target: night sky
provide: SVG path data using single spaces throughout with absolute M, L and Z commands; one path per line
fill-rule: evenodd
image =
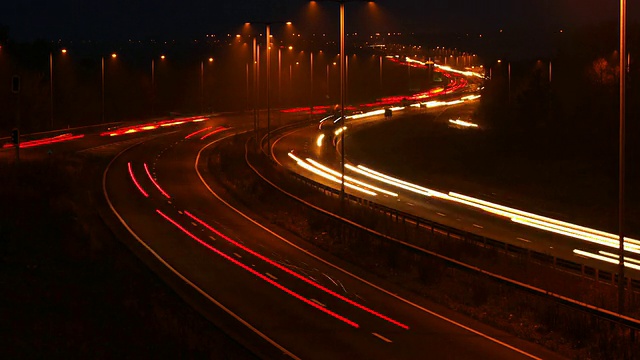
M 316 31 L 321 32 L 333 29 L 338 17 L 338 5 L 334 3 L 318 3 L 316 15 L 311 18 L 309 2 L 297 0 L 242 0 L 230 1 L 208 0 L 155 1 L 147 0 L 112 0 L 108 1 L 86 0 L 14 0 L 4 2 L 0 18 L 0 24 L 10 27 L 10 38 L 20 41 L 43 39 L 81 40 L 172 39 L 200 38 L 205 34 L 235 32 L 244 22 L 251 21 L 292 20 L 301 31 Z M 456 31 L 476 33 L 513 28 L 537 30 L 548 30 L 610 20 L 616 21 L 619 3 L 615 0 L 463 0 L 378 0 L 372 13 L 366 3 L 347 4 L 348 31 L 373 31 L 436 32 Z M 640 14 L 637 2 L 629 2 L 629 14 Z

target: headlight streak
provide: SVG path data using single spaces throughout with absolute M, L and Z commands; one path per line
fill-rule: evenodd
M 198 130 L 189 134 L 186 137 L 185 135 L 185 139 L 188 139 L 198 134 L 206 131 L 212 128 L 214 126 L 210 126 L 203 129 L 199 130 Z
M 598 253 L 603 255 L 608 256 L 613 258 L 618 259 L 619 255 L 600 250 Z M 640 264 L 640 260 L 632 258 L 625 256 L 625 261 L 628 261 L 633 263 Z
M 532 224 L 537 224 L 569 233 L 574 237 L 578 236 L 587 237 L 596 241 L 618 244 L 618 236 L 614 234 L 550 218 L 489 202 L 453 192 L 449 192 L 450 196 L 503 211 L 511 215 L 507 217 L 514 218 L 523 219 Z M 625 249 L 628 247 L 640 251 L 640 244 L 637 240 L 625 237 Z
M 317 137 L 316 144 L 318 147 L 322 147 L 324 138 L 325 138 L 325 134 L 321 134 Z
M 457 120 L 450 119 L 449 122 L 453 124 L 465 127 L 473 127 L 477 128 L 478 126 L 477 124 L 461 120 L 462 119 L 455 119 Z
M 334 135 L 337 136 L 342 133 L 342 132 L 347 130 L 347 127 L 345 126 L 341 128 L 340 128 L 336 130 L 335 129 Z
M 310 165 L 303 160 L 294 155 L 291 152 L 287 155 L 297 162 L 297 164 L 305 169 L 329 180 L 338 183 L 342 183 L 341 179 L 334 176 Z M 377 193 L 354 185 L 346 181 L 344 182 L 345 186 L 369 195 L 373 196 L 377 196 Z
M 576 249 L 572 250 L 576 254 L 586 257 L 603 261 L 609 263 L 618 265 L 619 264 L 619 260 L 618 259 L 614 259 L 604 256 Z M 640 270 L 640 266 L 635 264 L 631 263 L 625 261 L 624 263 L 625 267 L 632 268 L 630 269 Z
M 350 164 L 345 164 L 345 167 L 352 171 L 356 172 L 360 174 L 368 177 L 373 178 L 382 182 L 398 187 L 426 196 L 431 196 L 431 194 L 427 191 L 420 190 L 416 188 L 409 186 L 403 184 L 399 182 L 386 179 L 383 177 L 370 173 L 369 173 Z
M 516 223 L 578 239 L 616 249 L 619 245 L 617 235 L 549 218 L 478 199 L 453 192 L 448 194 L 407 182 L 359 165 L 355 167 L 349 164 L 344 165 L 350 170 L 385 183 L 426 196 L 433 196 L 448 201 L 455 202 L 480 209 L 507 218 Z M 624 250 L 640 255 L 640 241 L 629 238 L 625 238 Z
M 261 254 L 254 251 L 223 234 L 199 218 L 187 211 L 183 213 L 209 230 L 230 243 L 239 248 L 277 268 L 333 296 L 358 308 L 396 325 L 404 329 L 410 329 L 407 325 L 403 324 L 388 317 L 354 301 L 341 295 L 298 273 L 280 264 Z
M 217 249 L 199 238 L 187 230 L 171 218 L 158 209 L 156 211 L 159 215 L 172 224 L 188 236 L 203 246 L 227 260 L 256 276 L 288 294 L 321 311 L 358 329 L 359 325 L 345 317 L 338 314 L 321 306 L 286 287 L 257 271 Z
M 146 173 L 151 181 L 155 186 L 161 193 L 163 195 L 167 198 L 170 199 L 170 197 L 160 186 L 152 176 L 150 172 L 146 163 L 144 163 L 144 168 Z
M 345 179 L 351 182 L 373 190 L 390 196 L 397 197 L 399 194 L 395 193 L 382 189 L 373 185 L 366 183 L 345 175 Z M 308 158 L 307 157 L 306 161 L 320 169 L 339 178 L 341 177 L 341 173 L 322 164 L 312 159 Z
M 138 189 L 145 197 L 149 197 L 148 193 L 142 188 L 136 179 L 133 172 L 132 167 L 130 162 L 128 162 L 128 170 L 131 178 L 133 182 Z
M 368 168 L 362 165 L 356 166 L 361 170 L 382 177 L 391 181 L 397 182 L 409 187 L 428 193 L 428 196 L 446 196 L 446 194 L 438 191 L 421 186 L 392 177 L 388 175 Z

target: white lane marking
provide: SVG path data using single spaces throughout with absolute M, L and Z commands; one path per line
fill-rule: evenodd
M 178 210 L 178 213 L 181 215 L 183 215 L 183 212 L 180 210 Z
M 171 201 L 167 201 L 168 204 L 172 204 L 172 202 Z
M 311 299 L 309 300 L 321 306 L 326 308 L 326 305 L 315 299 Z
M 447 215 L 439 212 L 438 212 L 436 214 L 444 217 Z
M 230 204 L 219 196 L 206 182 L 199 170 L 198 165 L 202 152 L 210 146 L 229 137 L 233 136 L 233 134 L 220 139 L 217 139 L 207 144 L 200 149 L 196 157 L 194 167 L 197 174 L 203 184 L 213 196 L 229 208 L 250 222 L 279 239 L 283 242 L 325 264 L 335 269 L 344 273 L 361 282 L 393 297 L 404 303 L 442 320 L 459 327 L 463 329 L 530 358 L 538 360 L 543 360 L 536 356 L 507 343 L 444 316 L 438 313 L 408 300 L 377 285 L 358 276 L 304 249 L 288 240 L 261 224 Z M 283 193 L 294 198 L 294 196 L 265 179 L 271 185 Z
M 266 274 L 265 272 L 266 276 L 267 276 L 274 280 L 278 280 L 279 279 L 275 276 L 267 272 Z
M 196 227 L 198 226 L 198 224 L 194 222 L 191 222 L 192 225 Z
M 389 343 L 393 342 L 389 339 L 381 335 L 376 333 L 371 333 L 375 336 L 388 343 Z
M 233 255 L 240 259 L 241 258 L 243 257 L 239 254 L 234 252 Z
M 532 241 L 524 238 L 518 237 L 515 239 L 519 240 L 529 243 Z
M 137 235 L 120 215 L 114 207 L 107 192 L 106 184 L 107 174 L 111 166 L 115 161 L 119 157 L 128 150 L 142 143 L 142 142 L 133 145 L 123 150 L 113 158 L 107 166 L 103 174 L 102 184 L 103 186 L 103 193 L 111 210 L 118 219 L 133 237 L 167 268 L 177 276 L 216 306 L 223 310 L 263 339 L 293 359 L 300 360 L 301 359 L 265 334 L 253 326 L 248 322 L 216 300 L 210 295 L 187 278 L 172 266 Z
M 481 229 L 483 228 L 483 226 L 475 224 L 472 224 L 473 226 Z
M 210 234 L 209 238 L 214 241 L 216 241 L 216 239 L 212 236 Z

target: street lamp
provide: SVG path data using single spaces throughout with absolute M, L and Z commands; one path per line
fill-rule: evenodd
M 625 175 L 625 98 L 626 77 L 628 70 L 628 62 L 626 48 L 626 0 L 620 0 L 620 41 L 619 64 L 620 72 L 619 105 L 619 205 L 619 211 L 618 215 L 619 225 L 619 263 L 618 286 L 618 311 L 621 315 L 624 311 L 624 274 L 625 270 L 624 259 L 624 225 L 625 203 L 624 199 L 625 183 L 624 179 Z
M 155 59 L 151 59 L 151 75 L 152 95 L 152 109 L 151 113 L 153 117 L 155 110 L 155 101 L 156 97 L 155 86 Z M 160 58 L 161 60 L 165 60 L 166 56 L 161 54 Z
M 340 90 L 341 98 L 340 102 L 341 116 L 341 128 L 344 129 L 345 123 L 345 113 L 344 109 L 346 92 L 345 83 L 346 68 L 345 49 L 345 35 L 344 31 L 345 13 L 345 2 L 365 1 L 367 0 L 325 0 L 330 1 L 338 2 L 340 6 L 340 84 Z M 345 131 L 341 131 L 340 135 L 341 151 L 341 190 L 340 195 L 341 203 L 344 207 L 345 189 L 345 184 L 344 180 L 345 172 L 345 156 L 344 135 Z
M 200 94 L 201 104 L 200 109 L 201 114 L 204 114 L 204 60 L 202 60 L 200 66 Z M 212 64 L 214 60 L 211 56 L 209 59 L 208 57 L 208 64 Z M 247 75 L 248 73 L 248 64 L 247 66 Z M 248 77 L 247 79 L 247 84 L 248 82 Z
M 266 37 L 265 41 L 266 49 L 266 71 L 267 113 L 267 149 L 271 148 L 270 147 L 270 79 L 271 73 L 270 68 L 271 58 L 270 60 L 271 46 L 271 24 L 281 24 L 292 25 L 291 21 L 255 21 L 253 22 L 249 22 L 249 24 L 253 23 L 258 24 L 264 24 L 266 27 Z
M 53 72 L 53 52 L 50 52 L 49 60 L 50 80 L 50 124 L 52 131 L 54 128 L 54 96 L 53 77 L 54 79 Z M 61 51 L 62 54 L 66 54 L 67 50 L 63 48 Z

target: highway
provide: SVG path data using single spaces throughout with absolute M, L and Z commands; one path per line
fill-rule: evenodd
M 524 209 L 512 209 L 499 204 L 457 193 L 451 189 L 431 189 L 428 183 L 415 184 L 366 167 L 366 155 L 360 159 L 350 159 L 347 152 L 345 175 L 345 191 L 350 194 L 447 226 L 530 250 L 568 260 L 612 273 L 617 273 L 617 258 L 618 240 L 617 235 L 531 213 Z M 312 125 L 282 133 L 274 138 L 270 152 L 276 162 L 294 172 L 335 189 L 340 189 L 340 169 L 339 143 L 327 141 L 328 135 L 322 135 L 317 124 Z M 356 115 L 346 121 L 345 138 L 362 128 L 384 121 L 396 121 L 402 127 L 402 116 L 422 116 L 429 121 L 449 122 L 453 126 L 473 126 L 477 124 L 461 122 L 456 119 L 456 114 L 467 114 L 477 102 L 475 97 L 462 94 L 445 102 L 433 100 L 417 105 L 397 107 L 392 118 L 387 120 L 380 112 L 371 112 L 369 116 Z M 640 280 L 640 241 L 627 237 L 625 241 L 627 276 Z M 339 142 L 340 136 L 334 138 Z
M 422 356 L 437 358 L 483 358 L 502 359 L 525 358 L 558 358 L 553 353 L 414 297 L 380 280 L 370 280 L 369 275 L 314 248 L 290 234 L 280 235 L 251 219 L 251 215 L 233 206 L 233 201 L 219 194 L 213 176 L 207 172 L 207 159 L 215 154 L 217 142 L 233 134 L 248 129 L 236 121 L 231 128 L 226 127 L 229 121 L 219 118 L 199 124 L 198 129 L 184 129 L 152 138 L 131 147 L 119 154 L 104 173 L 104 191 L 110 207 L 120 223 L 143 250 L 145 258 L 170 273 L 178 288 L 188 285 L 192 292 L 191 297 L 209 317 L 225 322 L 222 326 L 260 356 L 269 358 L 336 359 L 411 359 Z

